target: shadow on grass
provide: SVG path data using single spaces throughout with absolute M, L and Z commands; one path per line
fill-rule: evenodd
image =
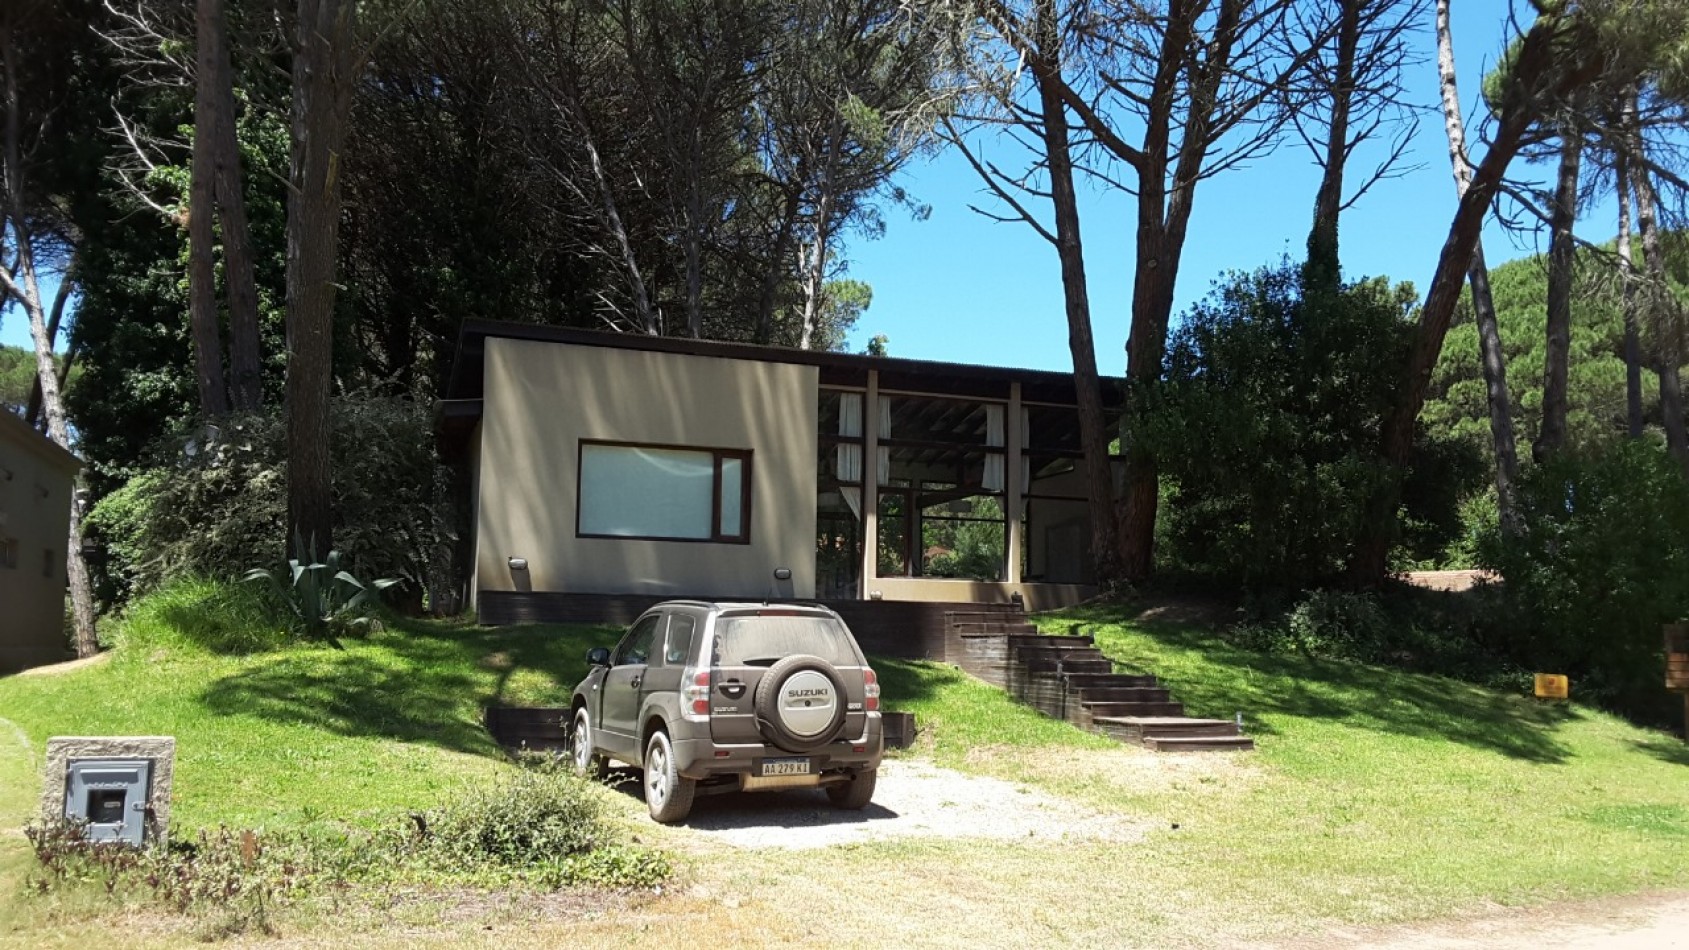
M 1632 746 L 1667 763 L 1689 767 L 1689 743 L 1668 737 L 1641 741 L 1633 741 Z
M 406 619 L 370 641 L 349 641 L 345 651 L 306 647 L 257 656 L 252 667 L 213 682 L 198 700 L 217 714 L 255 716 L 280 723 L 301 724 L 347 736 L 382 737 L 480 755 L 502 754 L 481 724 L 483 707 L 526 700 L 510 693 L 517 676 L 546 683 L 545 692 L 566 699 L 571 688 L 586 673 L 585 653 L 590 647 L 615 641 L 615 630 L 576 626 L 533 626 L 491 629 Z
M 975 681 L 960 670 L 942 664 L 875 656 L 870 658 L 870 664 L 875 671 L 882 690 L 882 709 L 897 711 L 902 704 L 933 699 L 942 688 Z
M 1114 607 L 1067 611 L 1049 618 L 1065 627 L 1076 621 L 1121 668 L 1158 676 L 1191 715 L 1230 718 L 1240 710 L 1252 735 L 1273 735 L 1279 732 L 1263 715 L 1341 722 L 1398 735 L 1449 741 L 1540 764 L 1566 761 L 1570 748 L 1552 735 L 1559 726 L 1584 715 L 1576 706 L 1538 703 L 1455 680 L 1353 663 L 1247 651 L 1208 631 L 1175 622 L 1126 619 L 1130 613 Z

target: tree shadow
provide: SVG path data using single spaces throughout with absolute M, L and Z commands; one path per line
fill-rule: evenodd
M 1119 668 L 1158 676 L 1190 715 L 1229 719 L 1241 711 L 1247 732 L 1256 736 L 1279 734 L 1267 714 L 1331 721 L 1403 736 L 1445 740 L 1531 762 L 1556 764 L 1569 758 L 1569 747 L 1553 735 L 1561 725 L 1585 716 L 1576 705 L 1542 703 L 1452 679 L 1350 662 L 1254 652 L 1235 645 L 1208 630 L 1156 619 L 1125 620 L 1118 608 L 1068 610 L 1054 618 L 1065 625 L 1078 619 Z M 1130 630 L 1149 635 L 1151 643 L 1118 629 L 1129 624 Z
M 345 651 L 322 647 L 304 647 L 255 657 L 250 667 L 211 683 L 197 699 L 215 714 L 255 716 L 280 723 L 301 724 L 342 735 L 380 737 L 484 756 L 503 755 L 482 724 L 484 707 L 509 703 L 512 684 L 520 673 L 545 683 L 563 698 L 586 673 L 585 652 L 592 646 L 614 641 L 615 632 L 599 627 L 545 625 L 493 629 L 457 626 L 434 621 L 406 620 L 367 642 L 349 642 Z
M 1674 737 L 1662 737 L 1640 741 L 1632 741 L 1633 747 L 1665 762 L 1671 764 L 1689 767 L 1689 742 L 1685 742 Z

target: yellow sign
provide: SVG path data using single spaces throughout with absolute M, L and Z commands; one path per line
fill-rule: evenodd
M 1535 694 L 1537 698 L 1565 700 L 1569 697 L 1569 679 L 1566 675 L 1538 673 L 1535 676 Z

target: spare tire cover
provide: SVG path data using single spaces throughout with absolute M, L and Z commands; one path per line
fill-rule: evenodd
M 844 723 L 848 700 L 843 681 L 836 669 L 824 659 L 807 655 L 793 655 L 774 663 L 758 682 L 754 706 L 761 731 L 774 744 L 789 751 L 808 751 L 832 741 Z

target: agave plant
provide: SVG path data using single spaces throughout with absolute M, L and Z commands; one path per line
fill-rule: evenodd
M 399 583 L 401 579 L 387 578 L 373 581 L 366 585 L 341 567 L 342 557 L 339 551 L 331 551 L 319 561 L 314 554 L 314 544 L 307 546 L 296 540 L 294 547 L 301 556 L 288 559 L 286 571 L 278 572 L 260 568 L 247 572 L 243 581 L 268 581 L 280 599 L 294 615 L 304 638 L 323 640 L 338 648 L 340 636 L 360 635 L 379 628 L 379 622 L 373 615 L 373 594 Z

